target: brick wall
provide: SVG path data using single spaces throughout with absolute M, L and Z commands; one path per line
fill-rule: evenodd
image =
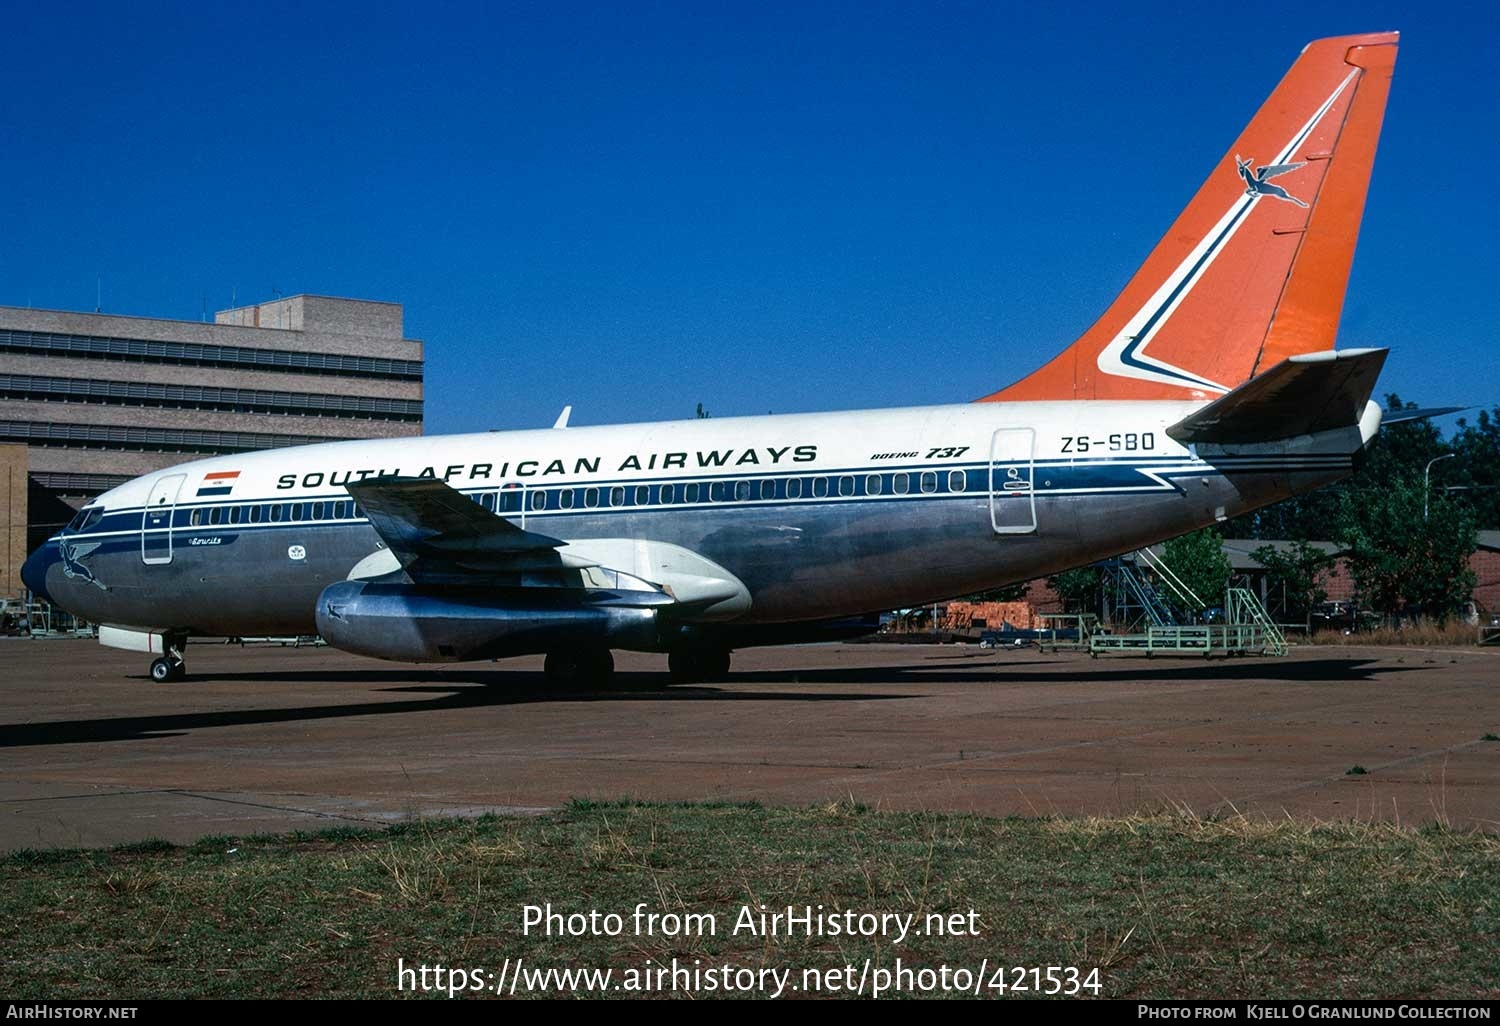
M 0 598 L 18 598 L 23 587 L 19 571 L 27 555 L 28 497 L 28 449 L 22 445 L 2 444 L 0 448 Z

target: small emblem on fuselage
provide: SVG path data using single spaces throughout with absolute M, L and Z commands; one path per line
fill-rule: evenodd
M 1270 179 L 1289 173 L 1305 166 L 1305 162 L 1261 166 L 1259 169 L 1253 167 L 1254 161 L 1253 157 L 1242 160 L 1236 155 L 1235 159 L 1238 173 L 1246 185 L 1245 194 L 1249 196 L 1268 196 L 1287 201 L 1304 208 L 1308 207 L 1307 203 L 1290 195 L 1285 188 L 1269 183 Z
M 300 545 L 293 545 L 288 548 L 287 553 L 289 559 L 296 561 L 303 561 L 306 557 L 306 551 L 304 547 Z

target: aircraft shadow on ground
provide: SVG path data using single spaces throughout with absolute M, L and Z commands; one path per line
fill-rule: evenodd
M 1043 661 L 956 666 L 949 659 L 900 666 L 777 670 L 737 672 L 721 685 L 662 687 L 662 674 L 621 672 L 609 690 L 558 691 L 547 686 L 541 674 L 534 671 L 433 672 L 390 670 L 216 673 L 196 683 L 364 684 L 378 687 L 385 692 L 436 697 L 288 708 L 252 709 L 0 725 L 0 748 L 159 739 L 211 728 L 541 703 L 578 702 L 849 702 L 926 698 L 926 694 L 886 692 L 737 691 L 736 685 L 840 685 L 1027 684 L 1050 687 L 1145 682 L 1253 681 L 1355 684 L 1375 680 L 1377 676 L 1432 668 L 1421 666 L 1392 666 L 1369 659 L 1335 658 L 1284 662 L 1122 659 L 1087 663 Z M 194 687 L 191 679 L 180 687 Z
M 1419 666 L 1390 666 L 1371 659 L 1339 658 L 1298 661 L 1224 660 L 1212 661 L 1196 658 L 1118 658 L 1086 662 L 1041 660 L 1020 663 L 994 662 L 958 665 L 944 657 L 925 663 L 878 667 L 734 672 L 732 682 L 748 684 L 931 684 L 942 683 L 1080 685 L 1119 682 L 1188 682 L 1254 680 L 1273 682 L 1353 683 L 1373 681 L 1380 675 L 1432 668 Z
M 918 696 L 890 693 L 747 692 L 734 690 L 732 685 L 660 687 L 662 676 L 653 674 L 617 674 L 617 684 L 607 690 L 560 691 L 547 686 L 539 672 L 498 672 L 449 677 L 393 672 L 327 672 L 215 675 L 214 681 L 317 682 L 400 684 L 407 686 L 381 688 L 382 692 L 434 696 L 407 700 L 363 702 L 307 707 L 232 710 L 0 725 L 0 748 L 162 739 L 213 728 L 542 703 L 645 702 L 838 702 L 891 700 Z

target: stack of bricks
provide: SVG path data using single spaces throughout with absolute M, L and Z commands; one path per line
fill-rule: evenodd
M 983 621 L 985 629 L 1000 630 L 1006 622 L 1018 629 L 1030 629 L 1037 626 L 1035 608 L 1030 602 L 981 602 L 975 603 L 955 601 L 947 603 L 947 612 L 940 624 L 940 629 L 947 631 L 966 631 L 975 627 L 975 620 Z

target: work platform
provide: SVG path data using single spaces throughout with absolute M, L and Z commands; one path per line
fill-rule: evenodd
M 1206 658 L 1254 655 L 1284 656 L 1287 652 L 1285 636 L 1251 592 L 1241 587 L 1226 590 L 1223 622 L 1206 624 L 1148 624 L 1144 632 L 1112 634 L 1100 632 L 1088 637 L 1088 647 L 1091 656 L 1113 653 L 1156 655 L 1198 655 Z

